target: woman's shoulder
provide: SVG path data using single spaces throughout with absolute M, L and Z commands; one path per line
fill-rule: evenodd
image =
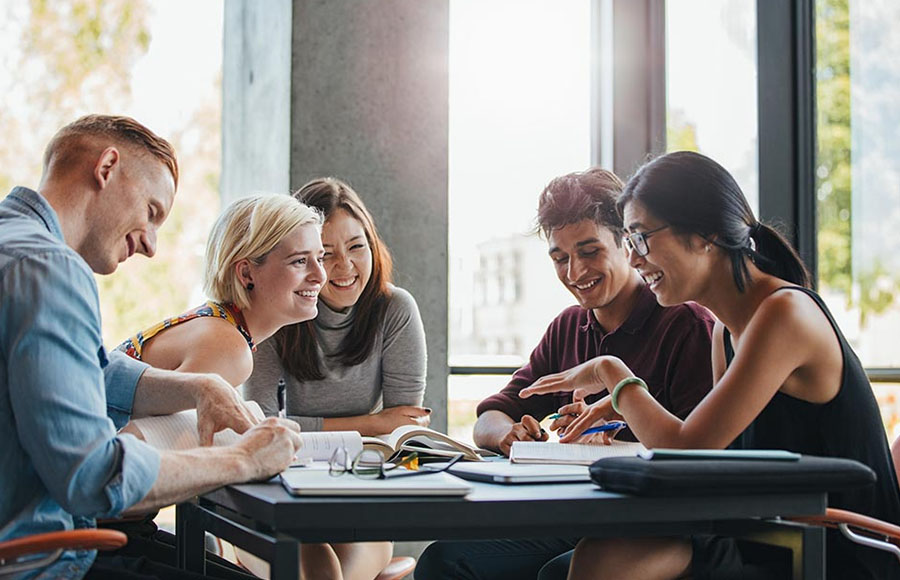
M 753 314 L 751 322 L 758 327 L 763 327 L 796 333 L 803 332 L 813 335 L 824 331 L 827 337 L 831 325 L 830 316 L 824 303 L 815 293 L 799 286 L 785 285 L 777 288 L 762 299 Z
M 216 316 L 204 316 L 193 319 L 186 324 L 181 324 L 172 327 L 167 331 L 187 341 L 185 348 L 203 345 L 228 352 L 240 353 L 251 352 L 246 338 L 236 325 L 230 321 Z
M 794 285 L 783 285 L 775 288 L 761 300 L 757 309 L 757 314 L 765 314 L 771 316 L 793 316 L 802 315 L 812 311 L 820 311 L 824 309 L 819 305 L 820 299 L 813 291 Z
M 413 295 L 408 291 L 401 287 L 390 284 L 388 286 L 389 293 L 387 295 L 387 313 L 398 313 L 415 311 L 418 312 L 418 308 L 417 303 Z
M 143 360 L 151 365 L 188 372 L 198 372 L 217 373 L 234 385 L 239 384 L 245 380 L 252 368 L 252 354 L 246 340 L 234 325 L 224 319 L 211 316 L 195 318 L 167 328 L 162 332 L 144 344 Z

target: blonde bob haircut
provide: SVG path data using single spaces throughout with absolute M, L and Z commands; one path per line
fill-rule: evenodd
M 268 254 L 288 235 L 298 226 L 313 225 L 320 231 L 323 221 L 321 213 L 286 194 L 258 194 L 238 199 L 230 204 L 218 218 L 213 227 L 207 243 L 204 277 L 204 290 L 209 297 L 217 302 L 231 303 L 242 309 L 246 309 L 250 303 L 248 290 L 240 283 L 235 267 L 238 262 L 245 259 L 257 265 L 263 264 Z

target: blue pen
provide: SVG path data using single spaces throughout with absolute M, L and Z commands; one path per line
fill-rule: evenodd
M 582 436 L 608 431 L 618 430 L 627 426 L 624 421 L 614 421 L 598 426 L 592 427 L 582 432 L 580 436 Z

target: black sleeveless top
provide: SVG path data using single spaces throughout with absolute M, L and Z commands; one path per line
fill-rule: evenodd
M 828 506 L 868 515 L 895 524 L 900 524 L 900 491 L 879 409 L 862 365 L 841 332 L 820 296 L 811 290 L 800 287 L 784 287 L 779 289 L 802 291 L 811 297 L 826 315 L 840 343 L 843 361 L 842 379 L 839 392 L 831 401 L 821 404 L 806 402 L 778 391 L 759 415 L 729 447 L 736 449 L 784 449 L 805 454 L 849 458 L 868 465 L 877 475 L 876 486 L 829 494 Z M 895 556 L 885 552 L 855 544 L 846 539 L 836 530 L 827 530 L 827 578 L 857 578 L 900 579 L 900 564 Z M 731 363 L 734 354 L 729 331 L 725 329 L 724 342 L 727 365 Z

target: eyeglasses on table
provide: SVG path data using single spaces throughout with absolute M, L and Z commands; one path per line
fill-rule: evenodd
M 359 478 L 366 479 L 385 479 L 399 477 L 405 477 L 443 472 L 462 459 L 462 454 L 456 455 L 447 462 L 440 465 L 421 465 L 416 470 L 402 469 L 397 469 L 416 464 L 419 456 L 415 451 L 395 463 L 387 463 L 381 451 L 365 449 L 355 455 L 351 461 L 349 451 L 343 446 L 335 449 L 329 461 L 329 475 L 336 477 L 349 473 Z

